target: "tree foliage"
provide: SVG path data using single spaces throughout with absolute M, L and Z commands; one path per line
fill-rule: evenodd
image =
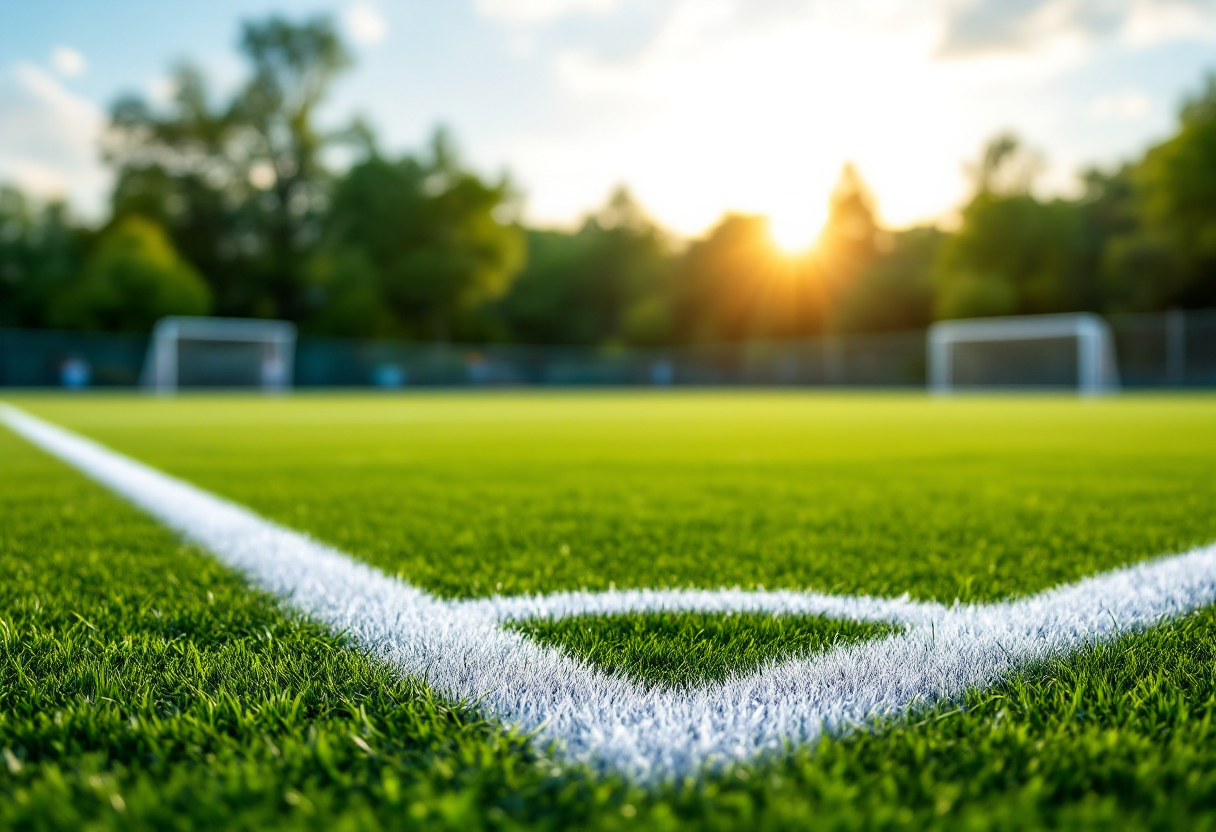
M 962 228 L 943 245 L 938 265 L 937 315 L 944 318 L 1074 311 L 1094 307 L 1098 301 L 1096 290 L 1098 252 L 1088 245 L 1085 214 L 1076 203 L 1064 200 L 1040 201 L 1028 193 L 1006 196 L 981 192 L 964 210 Z
M 207 285 L 193 268 L 180 257 L 161 228 L 149 220 L 129 215 L 105 233 L 78 278 L 53 300 L 50 311 L 50 323 L 61 328 L 87 330 L 148 331 L 159 318 L 168 315 L 206 315 L 210 308 L 210 292 Z
M 73 224 L 63 203 L 39 206 L 12 187 L 0 187 L 0 326 L 29 327 L 50 327 L 49 311 L 54 300 L 69 284 L 80 269 L 88 235 Z
M 1216 305 L 1216 75 L 1209 77 L 1202 92 L 1183 106 L 1177 135 L 1150 150 L 1130 172 L 1139 208 L 1140 227 L 1130 234 L 1120 237 L 1111 253 L 1110 268 L 1116 281 L 1125 286 L 1136 279 L 1152 285 L 1135 287 L 1129 293 L 1139 300 L 1139 305 L 1158 307 L 1165 305 L 1202 306 Z
M 856 169 L 846 164 L 829 200 L 829 215 L 813 249 L 799 256 L 786 255 L 775 248 L 766 217 L 729 214 L 703 239 L 692 243 L 677 267 L 673 298 L 677 332 L 683 340 L 704 342 L 805 337 L 822 333 L 829 329 L 838 307 L 876 258 L 884 237 L 878 226 L 873 198 Z
M 587 218 L 576 232 L 530 231 L 527 236 L 528 263 L 496 311 L 513 339 L 530 343 L 561 344 L 597 344 L 615 341 L 637 344 L 662 343 L 669 339 L 670 313 L 666 294 L 669 269 L 669 242 L 625 188 L 619 188 L 602 209 Z
M 853 164 L 849 163 L 843 167 L 840 177 L 829 198 L 829 213 L 824 226 L 820 233 L 813 253 L 819 270 L 828 284 L 827 290 L 834 295 L 840 295 L 874 259 L 882 245 L 883 234 L 878 224 L 875 198 Z
M 361 314 L 371 314 L 379 333 L 449 339 L 468 311 L 503 295 L 525 256 L 522 234 L 510 221 L 499 221 L 499 210 L 511 200 L 508 182 L 489 183 L 462 169 L 446 133 L 436 132 L 428 157 L 389 160 L 376 153 L 356 165 L 335 185 L 324 244 L 314 269 L 322 328 L 346 334 L 358 329 Z
M 935 318 L 933 272 L 943 242 L 948 235 L 934 227 L 921 227 L 887 235 L 886 242 L 843 294 L 832 319 L 832 329 L 844 333 L 913 330 L 927 327 Z
M 806 263 L 782 253 L 774 247 L 767 217 L 729 213 L 702 239 L 692 243 L 675 268 L 673 302 L 679 340 L 691 342 L 715 342 L 759 338 L 789 337 L 811 328 L 821 315 L 824 299 L 821 285 L 806 278 Z
M 1024 150 L 1016 138 L 1002 134 L 989 143 L 974 174 L 976 192 L 962 213 L 962 226 L 942 245 L 936 268 L 936 315 L 945 318 L 1063 312 L 1099 308 L 1102 303 L 1099 272 L 1102 241 L 1083 202 L 1062 199 L 1040 200 L 1031 191 L 1036 164 L 1034 155 Z
M 288 318 L 306 333 L 346 336 L 615 346 L 702 343 L 919 328 L 937 318 L 1078 311 L 1121 312 L 1216 305 L 1216 75 L 1182 109 L 1176 134 L 1115 170 L 1084 170 L 1078 198 L 1044 198 L 1035 187 L 1044 159 L 1009 132 L 993 137 L 968 171 L 973 189 L 952 232 L 929 227 L 896 232 L 881 228 L 876 200 L 854 166 L 846 164 L 828 201 L 828 218 L 812 247 L 796 257 L 778 251 L 763 216 L 728 213 L 700 238 L 681 243 L 663 231 L 623 187 L 573 230 L 523 228 L 519 200 L 506 177 L 487 179 L 464 166 L 442 130 L 422 153 L 390 154 L 379 149 L 372 128 L 356 119 L 343 126 L 324 123 L 317 113 L 353 59 L 326 16 L 295 21 L 273 16 L 244 24 L 238 44 L 248 72 L 228 96 L 216 96 L 205 74 L 187 62 L 173 70 L 173 95 L 162 105 L 131 95 L 115 102 L 103 151 L 115 174 L 110 216 L 97 231 L 73 220 L 63 204 L 37 204 L 10 188 L 0 188 L 0 326 L 146 329 L 160 313 L 210 310 L 222 315 Z
M 202 72 L 185 63 L 174 74 L 175 93 L 168 107 L 159 110 L 140 97 L 125 97 L 115 104 L 105 156 L 118 173 L 113 202 L 114 215 L 140 214 L 164 225 L 177 245 L 216 288 L 217 310 L 225 314 L 303 318 L 306 302 L 302 268 L 310 248 L 316 241 L 326 204 L 330 174 L 324 163 L 324 150 L 352 136 L 352 131 L 327 133 L 316 125 L 316 110 L 350 59 L 330 20 L 321 17 L 295 24 L 278 17 L 245 24 L 241 44 L 251 75 L 227 103 L 214 101 Z

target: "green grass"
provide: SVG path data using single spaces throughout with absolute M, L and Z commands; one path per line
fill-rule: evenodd
M 335 636 L 297 618 L 92 484 L 0 430 L 0 828 L 195 828 L 1216 829 L 1216 615 L 1210 610 L 1072 657 L 1032 667 L 1005 683 L 898 723 L 696 780 L 646 790 L 592 771 L 555 767 L 542 750 L 483 721 L 474 709 L 440 700 L 418 682 L 396 679 Z M 1216 539 L 1216 400 L 1209 397 L 928 401 L 915 396 L 637 394 L 246 398 L 23 397 L 15 402 L 212 489 L 446 596 L 610 586 L 759 586 L 988 599 L 1029 592 L 1103 568 Z M 773 632 L 745 615 L 651 622 L 641 619 L 574 621 L 537 634 L 642 678 L 679 680 L 681 640 L 717 673 L 787 649 L 814 649 L 814 624 L 787 622 Z
M 887 624 L 829 619 L 825 617 L 763 614 L 653 613 L 632 615 L 578 616 L 554 620 L 528 620 L 512 626 L 543 643 L 557 646 L 609 670 L 625 674 L 644 684 L 673 688 L 720 681 L 755 670 L 765 662 L 796 655 L 818 654 L 833 646 L 858 642 L 894 632 L 895 628 Z
M 911 395 L 720 394 L 693 392 L 487 395 L 315 396 L 280 399 L 205 397 L 153 400 L 124 397 L 29 397 L 16 403 L 306 531 L 412 582 L 448 596 L 616 587 L 741 586 L 988 600 L 1033 591 L 1136 560 L 1216 539 L 1216 399 L 1209 397 L 1134 397 L 1103 401 L 1003 398 L 942 401 Z
M 521 739 L 504 735 L 466 709 L 437 700 L 421 685 L 394 677 L 316 626 L 284 614 L 273 601 L 248 589 L 217 562 L 177 543 L 168 532 L 6 433 L 0 433 L 0 491 L 6 512 L 0 531 L 0 735 L 0 828 L 172 827 L 260 828 L 277 823 L 322 828 L 339 819 L 355 822 L 370 815 L 471 828 L 483 822 L 496 796 L 510 795 L 519 782 L 544 783 Z

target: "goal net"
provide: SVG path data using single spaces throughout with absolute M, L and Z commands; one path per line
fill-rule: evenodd
M 296 330 L 294 325 L 284 321 L 197 317 L 167 317 L 158 321 L 154 328 L 141 377 L 142 387 L 162 392 L 172 392 L 184 388 L 255 388 L 271 392 L 291 388 Z
M 1100 316 L 1086 313 L 944 321 L 933 324 L 928 333 L 929 386 L 935 392 L 946 393 L 959 389 L 1016 389 L 1020 388 L 1075 389 L 1083 394 L 1094 395 L 1117 390 L 1119 385 L 1113 338 L 1109 326 Z

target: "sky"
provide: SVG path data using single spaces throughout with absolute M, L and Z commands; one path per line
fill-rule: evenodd
M 1216 65 L 1216 0 L 350 0 L 274 2 L 263 0 L 43 0 L 0 0 L 0 179 L 42 197 L 66 197 L 85 219 L 103 215 L 110 179 L 97 151 L 109 106 L 121 94 L 135 93 L 157 102 L 171 93 L 167 74 L 185 59 L 207 71 L 219 96 L 236 88 L 245 70 L 236 46 L 241 21 L 278 12 L 297 18 L 327 13 L 338 23 L 356 57 L 356 67 L 337 84 L 321 118 L 336 127 L 358 114 L 376 126 L 383 149 L 396 153 L 419 149 L 438 124 L 451 130 L 467 164 L 489 176 L 508 174 L 525 199 L 525 216 L 530 223 L 568 228 L 626 184 L 658 222 L 680 236 L 699 235 L 728 210 L 768 214 L 777 240 L 794 248 L 812 240 L 826 217 L 828 197 L 844 163 L 853 162 L 876 197 L 881 220 L 892 228 L 951 220 L 968 192 L 966 165 L 994 133 L 1011 129 L 1047 161 L 1039 187 L 1044 194 L 1075 192 L 1082 167 L 1115 165 L 1171 134 L 1179 105 Z

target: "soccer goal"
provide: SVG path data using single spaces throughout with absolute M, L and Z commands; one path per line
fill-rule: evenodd
M 174 316 L 161 319 L 155 325 L 142 372 L 142 387 L 160 392 L 172 392 L 184 388 L 255 388 L 267 391 L 278 391 L 291 388 L 296 329 L 289 321 Z
M 943 321 L 930 326 L 927 338 L 929 388 L 936 393 L 947 393 L 960 389 L 1016 389 L 1020 388 L 1075 389 L 1083 395 L 1096 395 L 1118 390 L 1119 382 L 1113 339 L 1109 326 L 1100 316 L 1087 313 Z

